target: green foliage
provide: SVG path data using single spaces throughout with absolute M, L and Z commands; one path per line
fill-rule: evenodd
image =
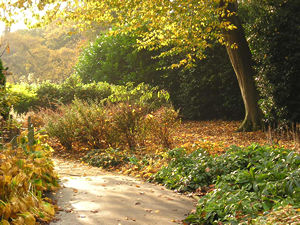
M 6 78 L 4 73 L 5 69 L 3 66 L 2 61 L 0 58 L 0 120 L 2 119 L 6 120 L 8 117 L 10 108 L 9 106 L 9 102 L 7 101 L 6 86 Z
M 99 37 L 88 47 L 83 51 L 75 68 L 76 73 L 81 77 L 84 83 L 89 83 L 94 81 L 99 82 L 106 82 L 116 84 L 125 84 L 128 82 L 136 82 L 134 83 L 148 82 L 159 76 L 162 72 L 157 71 L 157 61 L 151 58 L 155 53 L 144 50 L 139 51 L 136 46 L 136 38 L 127 34 L 128 35 L 123 35 L 109 36 L 104 34 Z
M 100 82 L 100 83 L 83 84 L 80 78 L 76 76 L 71 76 L 64 82 L 60 84 L 56 84 L 48 82 L 43 83 L 36 88 L 37 100 L 34 105 L 35 107 L 48 108 L 56 108 L 58 104 L 62 103 L 63 104 L 69 104 L 76 98 L 83 100 L 92 100 L 99 101 L 108 97 L 111 93 L 111 87 L 109 84 Z
M 242 118 L 244 111 L 240 90 L 232 67 L 225 49 L 222 45 L 214 44 L 212 48 L 206 50 L 206 58 L 201 60 L 196 60 L 193 68 L 185 70 L 174 69 L 166 71 L 166 74 L 155 84 L 159 85 L 170 93 L 172 103 L 174 104 L 174 107 L 179 109 L 184 118 L 201 120 L 222 119 L 232 119 L 237 120 Z M 166 58 L 164 63 L 169 63 L 168 60 L 174 61 L 178 60 L 176 56 L 167 60 Z
M 194 68 L 184 70 L 180 69 L 166 70 L 161 70 L 161 68 L 179 61 L 183 55 L 174 56 L 161 59 L 153 59 L 153 56 L 160 54 L 156 51 L 147 51 L 149 50 L 138 51 L 135 38 L 128 35 L 122 35 L 112 36 L 102 35 L 84 51 L 76 67 L 76 72 L 86 84 L 93 81 L 104 81 L 116 84 L 123 84 L 130 81 L 136 84 L 143 82 L 153 85 L 157 85 L 169 92 L 171 100 L 175 107 L 180 110 L 181 115 L 188 119 L 213 119 L 218 118 L 241 119 L 243 112 L 243 105 L 237 81 L 236 81 L 234 72 L 228 58 L 225 48 L 217 44 L 213 48 L 206 51 L 207 58 L 202 60 L 196 60 Z
M 261 211 L 266 211 L 290 204 L 299 207 L 300 173 L 299 167 L 300 163 L 299 154 L 285 149 L 253 145 L 247 148 L 232 147 L 223 155 L 214 157 L 200 149 L 188 155 L 184 149 L 175 149 L 169 152 L 169 156 L 171 160 L 168 166 L 161 169 L 154 177 L 156 181 L 166 184 L 169 188 L 175 188 L 181 191 L 193 190 L 214 184 L 215 188 L 211 189 L 208 194 L 200 198 L 196 212 L 187 217 L 186 221 L 192 224 L 211 224 L 226 223 L 235 224 L 258 216 Z
M 10 103 L 16 112 L 21 113 L 26 112 L 35 106 L 35 104 L 37 101 L 37 95 L 35 91 L 28 85 L 24 83 L 20 84 L 16 84 L 14 85 L 8 84 L 7 87 L 7 98 Z
M 168 188 L 175 189 L 179 191 L 193 191 L 200 187 L 209 185 L 215 182 L 218 175 L 221 175 L 226 168 L 223 164 L 224 163 L 220 164 L 215 161 L 213 157 L 208 154 L 205 150 L 199 149 L 190 154 L 187 154 L 184 148 L 178 148 L 172 150 L 168 152 L 168 156 L 170 161 L 167 167 L 163 167 L 154 177 L 154 181 L 165 184 Z
M 128 102 L 138 104 L 142 106 L 145 106 L 149 108 L 149 110 L 154 110 L 162 106 L 163 105 L 170 105 L 170 97 L 169 93 L 164 90 L 162 90 L 157 87 L 151 87 L 150 85 L 142 83 L 135 86 L 131 83 L 127 83 L 126 85 L 111 85 L 112 89 L 111 95 L 107 97 L 109 98 L 103 100 L 104 103 L 109 103 Z
M 41 108 L 48 108 L 53 109 L 57 108 L 59 104 L 70 104 L 75 98 L 86 101 L 90 100 L 108 103 L 114 103 L 127 101 L 149 106 L 151 109 L 155 109 L 161 105 L 169 103 L 169 95 L 166 91 L 161 90 L 157 87 L 153 87 L 142 83 L 136 86 L 131 83 L 124 85 L 115 85 L 104 82 L 95 82 L 87 84 L 83 84 L 78 76 L 72 76 L 64 82 L 60 84 L 56 84 L 48 82 L 44 82 L 39 85 L 27 85 L 23 83 L 9 86 L 7 94 L 9 101 L 13 105 L 15 110 L 19 113 L 28 112 L 30 109 L 37 110 Z
M 255 66 L 257 73 L 256 79 L 258 88 L 262 98 L 260 102 L 261 107 L 265 115 L 265 121 L 270 124 L 277 123 L 284 123 L 285 121 L 300 122 L 300 95 L 298 90 L 300 89 L 300 77 L 299 75 L 300 67 L 299 63 L 300 59 L 299 51 L 300 31 L 299 25 L 300 21 L 298 14 L 300 9 L 299 0 L 293 0 L 286 1 L 276 0 L 272 0 L 264 1 L 256 0 L 254 1 L 246 1 L 240 6 L 243 6 L 240 14 L 244 17 L 244 25 L 249 41 L 250 46 L 255 62 Z

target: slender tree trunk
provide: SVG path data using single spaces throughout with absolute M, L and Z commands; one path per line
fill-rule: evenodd
M 245 117 L 238 131 L 249 131 L 256 130 L 261 128 L 262 113 L 258 105 L 258 101 L 259 97 L 257 89 L 256 89 L 253 75 L 255 73 L 252 67 L 253 64 L 252 57 L 241 23 L 237 15 L 233 14 L 233 15 L 226 17 L 220 18 L 220 20 L 228 22 L 236 27 L 236 29 L 230 30 L 224 30 L 224 36 L 226 43 L 226 47 L 230 60 L 235 72 L 238 81 L 242 96 L 245 108 Z M 226 11 L 227 10 L 234 13 L 237 11 L 237 2 L 233 3 L 229 3 L 226 7 Z M 224 0 L 219 3 L 224 7 Z M 236 44 L 237 48 L 232 47 Z

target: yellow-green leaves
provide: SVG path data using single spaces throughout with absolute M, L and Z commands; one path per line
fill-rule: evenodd
M 175 46 L 158 57 L 164 57 L 168 55 L 181 54 L 186 54 L 186 58 L 175 65 L 170 67 L 192 64 L 194 58 L 204 58 L 204 50 L 208 47 L 210 42 L 222 39 L 222 29 L 232 30 L 236 28 L 233 25 L 219 21 L 219 17 L 228 17 L 230 12 L 225 10 L 227 3 L 235 2 L 232 0 L 226 0 L 222 1 L 218 0 L 207 1 L 179 0 L 150 0 L 146 1 L 142 0 L 104 0 L 100 1 L 96 0 L 81 0 L 76 1 L 62 0 L 50 0 L 33 3 L 31 1 L 19 0 L 14 6 L 20 8 L 25 7 L 25 2 L 35 8 L 46 12 L 43 18 L 44 24 L 60 17 L 60 20 L 76 20 L 80 29 L 89 28 L 95 24 L 107 25 L 117 27 L 111 34 L 122 32 L 124 33 L 133 32 L 138 36 L 140 48 L 147 48 L 152 50 L 168 46 Z M 39 14 L 36 10 L 35 14 Z
M 9 225 L 11 220 L 15 224 L 24 225 L 22 224 L 32 225 L 36 224 L 36 219 L 47 222 L 54 216 L 54 206 L 47 202 L 40 195 L 41 191 L 48 190 L 54 190 L 58 187 L 56 174 L 54 173 L 53 166 L 51 159 L 49 158 L 51 154 L 50 149 L 47 145 L 40 143 L 40 138 L 36 136 L 37 142 L 31 149 L 27 149 L 27 138 L 24 132 L 18 139 L 18 148 L 13 148 L 8 145 L 0 152 L 0 219 L 1 217 L 0 224 L 5 225 Z

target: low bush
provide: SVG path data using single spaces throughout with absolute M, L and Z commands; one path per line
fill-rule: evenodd
M 49 110 L 47 114 L 44 116 L 45 120 L 44 120 L 46 124 L 45 126 L 46 130 L 50 137 L 56 137 L 65 148 L 69 150 L 72 149 L 72 144 L 75 140 L 76 136 L 79 136 L 76 131 L 77 121 L 77 117 L 76 112 L 75 112 L 69 107 L 62 105 L 56 112 L 52 111 Z
M 131 83 L 127 83 L 127 85 L 112 85 L 112 91 L 111 95 L 107 98 L 102 101 L 105 103 L 111 103 L 128 102 L 132 104 L 136 104 L 149 108 L 149 110 L 155 110 L 161 107 L 162 106 L 171 106 L 169 93 L 163 90 L 161 90 L 157 87 L 153 87 L 147 84 L 142 83 L 136 86 L 135 86 Z
M 135 150 L 139 148 L 145 147 L 147 141 L 152 142 L 154 135 L 158 143 L 166 144 L 170 145 L 171 141 L 171 128 L 167 126 L 170 121 L 175 124 L 177 113 L 171 108 L 163 108 L 155 111 L 151 111 L 152 105 L 141 104 L 126 102 L 111 103 L 87 102 L 76 99 L 69 105 L 62 105 L 55 111 L 50 110 L 44 115 L 45 126 L 46 130 L 51 137 L 56 137 L 66 149 L 71 149 L 73 142 L 94 149 L 118 148 Z M 149 121 L 150 114 L 153 120 Z
M 131 104 L 122 102 L 115 105 L 110 106 L 108 110 L 109 114 L 110 125 L 112 129 L 112 134 L 118 139 L 114 139 L 122 146 L 128 146 L 129 149 L 134 150 L 138 146 L 144 145 L 145 133 L 146 131 L 143 129 L 144 119 L 148 112 L 148 108 L 144 106 L 140 106 L 136 104 Z
M 154 177 L 155 181 L 163 183 L 168 187 L 182 191 L 187 191 L 196 190 L 197 192 L 208 191 L 209 193 L 202 197 L 199 201 L 196 212 L 187 217 L 186 222 L 193 224 L 212 224 L 225 223 L 236 224 L 257 217 L 259 213 L 290 204 L 299 207 L 300 203 L 299 189 L 300 173 L 299 167 L 300 163 L 300 158 L 297 153 L 280 148 L 253 145 L 247 148 L 231 147 L 225 154 L 218 156 L 211 156 L 205 150 L 200 149 L 188 155 L 184 149 L 174 149 L 169 152 L 169 156 L 171 160 L 167 167 L 163 167 Z
M 114 85 L 103 82 L 83 84 L 78 76 L 72 76 L 64 82 L 60 84 L 56 84 L 48 82 L 45 82 L 39 85 L 33 85 L 21 84 L 9 85 L 6 94 L 6 98 L 10 105 L 12 105 L 17 113 L 23 113 L 32 110 L 36 111 L 42 108 L 47 109 L 47 108 L 56 109 L 61 104 L 71 104 L 73 100 L 77 99 L 85 101 L 95 101 L 107 103 L 129 102 L 147 106 L 152 109 L 156 109 L 162 105 L 168 105 L 170 96 L 166 91 L 158 89 L 158 87 L 152 87 L 149 85 L 142 83 L 136 86 L 131 83 L 124 85 Z
M 37 135 L 34 142 L 30 146 L 27 138 L 26 133 L 22 133 L 17 139 L 15 148 L 8 145 L 0 147 L 0 224 L 32 224 L 48 222 L 54 217 L 55 212 L 54 207 L 44 196 L 45 191 L 57 190 L 58 186 L 57 176 L 54 172 L 53 164 L 51 160 L 51 148 L 46 144 L 44 144 L 43 136 Z
M 160 109 L 156 111 L 151 114 L 151 113 L 146 116 L 145 124 L 146 128 L 148 131 L 148 137 L 152 142 L 160 144 L 164 147 L 170 149 L 172 146 L 173 141 L 172 138 L 172 132 L 173 134 L 175 128 L 179 125 L 180 121 L 178 119 L 179 116 L 177 111 L 170 107 L 161 107 Z

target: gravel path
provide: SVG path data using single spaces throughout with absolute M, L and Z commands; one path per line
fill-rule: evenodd
M 195 208 L 195 200 L 166 189 L 161 186 L 144 182 L 135 178 L 120 175 L 102 171 L 98 168 L 86 166 L 79 163 L 56 158 L 54 159 L 56 170 L 60 176 L 62 188 L 55 194 L 58 201 L 59 210 L 55 220 L 49 224 L 54 225 L 166 225 L 183 224 L 181 222 L 190 211 Z

